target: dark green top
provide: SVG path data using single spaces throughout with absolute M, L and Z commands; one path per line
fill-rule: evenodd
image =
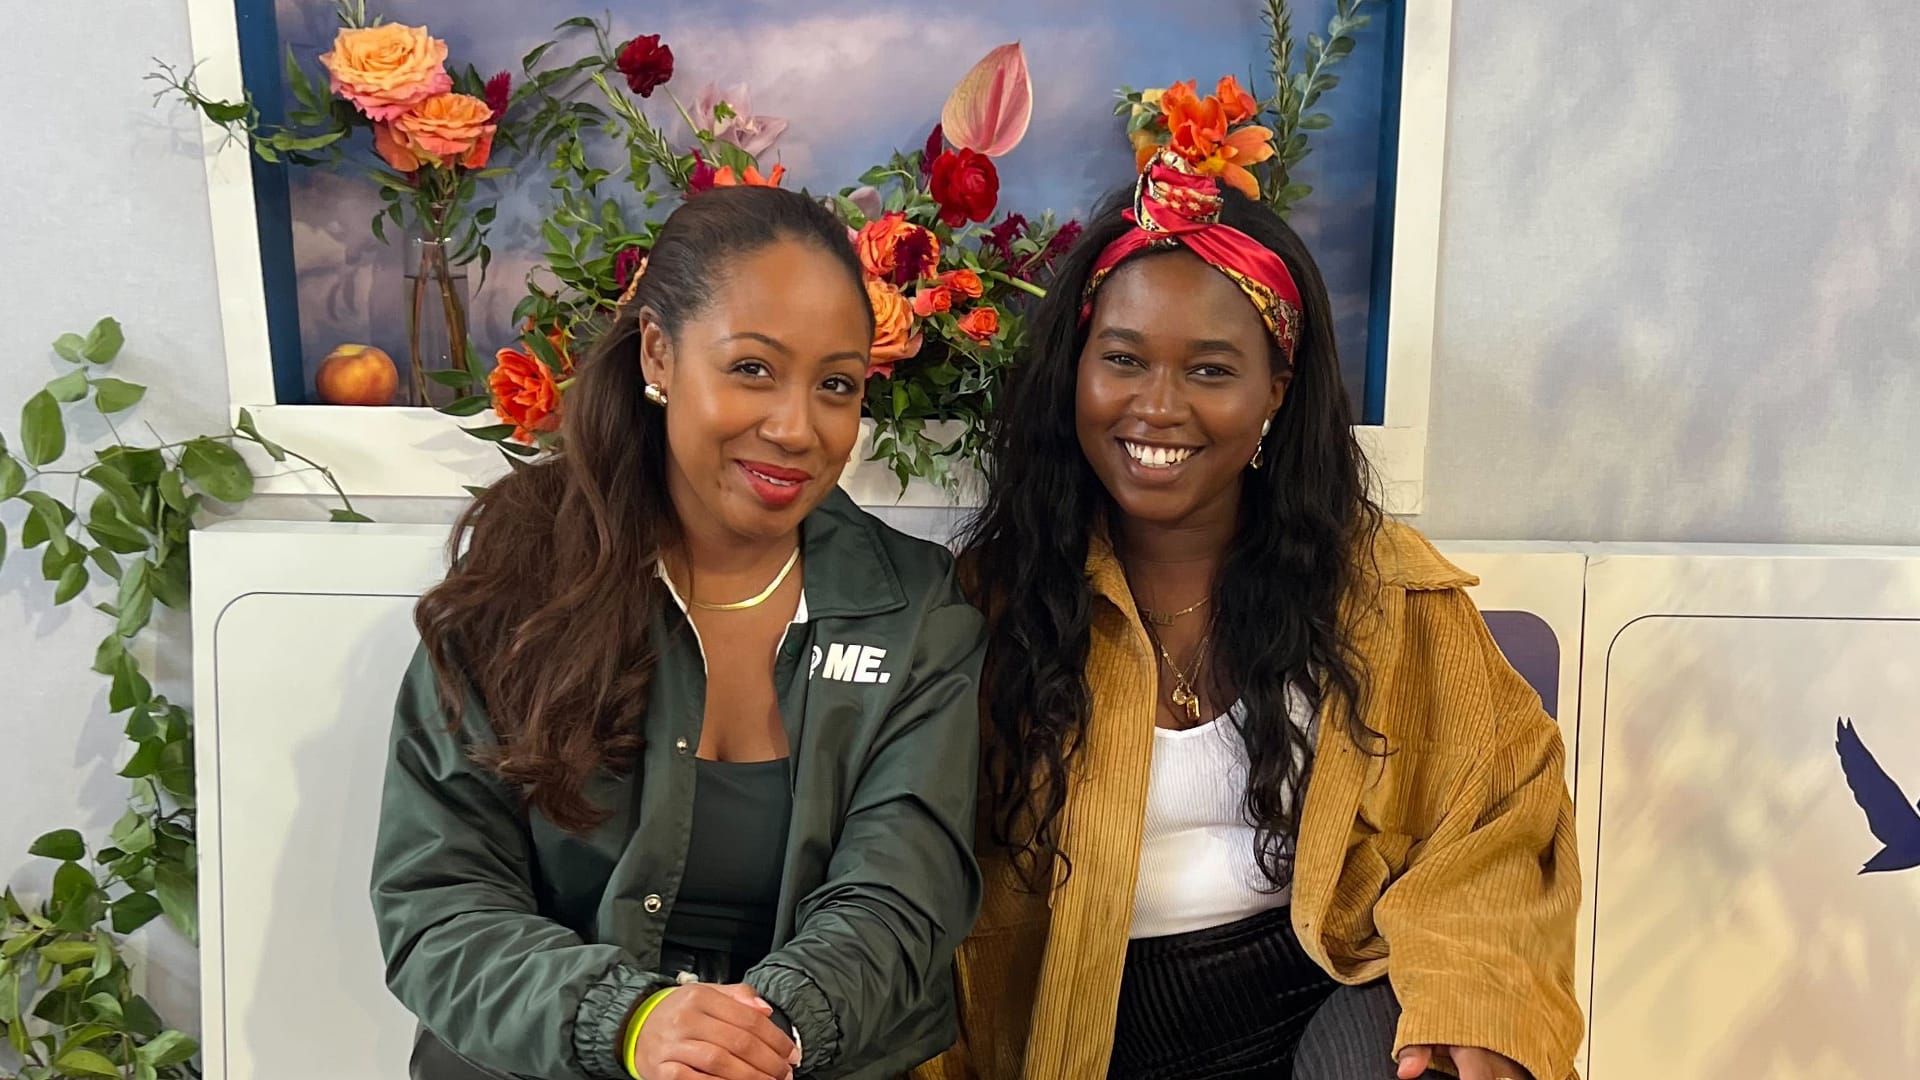
M 978 911 L 982 880 L 972 854 L 979 743 L 977 684 L 984 645 L 983 620 L 961 597 L 947 550 L 893 531 L 835 491 L 801 526 L 808 621 L 790 628 L 774 662 L 774 688 L 788 741 L 791 807 L 770 951 L 743 980 L 790 1018 L 804 1046 L 800 1075 L 816 1080 L 888 1079 L 948 1048 L 956 1036 L 951 959 Z M 653 614 L 648 634 L 659 655 L 644 721 L 645 750 L 632 775 L 600 774 L 585 792 L 611 816 L 589 835 L 570 835 L 521 805 L 515 793 L 472 760 L 474 749 L 495 739 L 482 705 L 469 690 L 465 723 L 450 731 L 430 664 L 417 655 L 399 693 L 372 874 L 372 900 L 392 990 L 433 1035 L 468 1060 L 499 1072 L 545 1080 L 624 1080 L 619 1041 L 635 1004 L 674 981 L 659 963 L 666 924 L 686 880 L 707 672 L 690 622 L 671 602 Z
M 665 943 L 687 948 L 731 954 L 734 964 L 743 969 L 763 959 L 771 949 L 792 803 L 788 788 L 788 761 L 726 762 L 698 759 L 685 875 L 664 932 Z

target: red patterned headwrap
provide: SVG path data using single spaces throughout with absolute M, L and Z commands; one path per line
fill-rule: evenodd
M 1232 280 L 1252 301 L 1290 368 L 1301 331 L 1302 307 L 1299 290 L 1288 268 L 1279 256 L 1243 232 L 1219 222 L 1223 199 L 1217 178 L 1195 174 L 1185 160 L 1166 150 L 1152 158 L 1136 183 L 1134 206 L 1124 216 L 1135 225 L 1101 252 L 1085 289 L 1080 319 L 1083 326 L 1091 319 L 1094 293 L 1116 266 L 1142 250 L 1182 245 Z

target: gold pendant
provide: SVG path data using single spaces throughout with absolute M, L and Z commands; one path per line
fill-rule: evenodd
M 1177 686 L 1172 694 L 1172 702 L 1178 708 L 1184 709 L 1192 720 L 1199 720 L 1199 698 L 1184 686 Z

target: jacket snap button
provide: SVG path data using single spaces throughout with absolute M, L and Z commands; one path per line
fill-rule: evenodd
M 689 750 L 689 741 L 684 737 L 679 737 L 675 743 L 675 748 L 678 753 L 684 756 Z
M 657 894 L 650 894 L 643 899 L 643 907 L 650 914 L 657 914 L 661 909 L 663 905 L 662 898 Z

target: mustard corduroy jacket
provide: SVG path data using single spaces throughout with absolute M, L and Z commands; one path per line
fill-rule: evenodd
M 1388 977 L 1403 1008 L 1394 1051 L 1415 1044 L 1478 1046 L 1504 1054 L 1542 1080 L 1571 1080 L 1584 1025 L 1573 991 L 1575 922 L 1581 891 L 1571 799 L 1564 780 L 1562 739 L 1534 693 L 1503 657 L 1464 588 L 1476 580 L 1448 563 L 1413 529 L 1389 521 L 1380 531 L 1353 625 L 1368 684 L 1365 723 L 1387 739 L 1385 756 L 1356 748 L 1332 694 L 1319 719 L 1318 750 L 1306 791 L 1292 893 L 1292 921 L 1305 950 L 1337 980 L 1351 985 Z M 915 1071 L 916 1080 L 1096 1080 L 1106 1076 L 1137 878 L 1152 752 L 1157 666 L 1119 563 L 1103 540 L 1094 540 L 1087 565 L 1096 601 L 1087 671 L 1094 706 L 1066 806 L 1062 842 L 1073 872 L 1047 899 L 1022 890 L 1004 854 L 980 851 L 987 891 L 980 919 L 956 959 L 961 1039 L 950 1051 Z

